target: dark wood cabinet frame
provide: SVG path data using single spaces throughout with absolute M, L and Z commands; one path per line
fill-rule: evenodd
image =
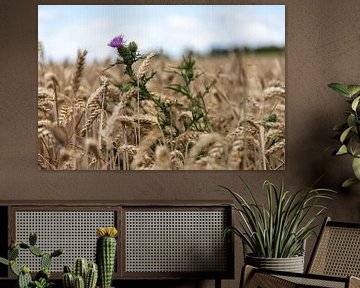
M 116 269 L 114 276 L 114 280 L 158 280 L 185 279 L 187 280 L 216 279 L 216 287 L 220 287 L 220 279 L 234 279 L 234 236 L 231 234 L 226 240 L 226 252 L 227 270 L 216 272 L 213 271 L 197 273 L 199 272 L 170 272 L 153 273 L 151 272 L 142 273 L 126 272 L 125 267 L 126 260 L 125 241 L 125 215 L 126 211 L 142 210 L 192 210 L 201 210 L 224 211 L 227 221 L 226 226 L 233 226 L 234 213 L 231 207 L 231 203 L 226 203 L 222 201 L 186 201 L 178 202 L 160 201 L 154 202 L 150 201 L 146 202 L 133 201 L 121 202 L 77 201 L 68 202 L 64 201 L 53 202 L 37 201 L 12 201 L 8 202 L 0 202 L 0 216 L 8 219 L 2 219 L 2 223 L 7 222 L 8 228 L 8 232 L 5 241 L 5 236 L 0 233 L 0 252 L 7 251 L 7 247 L 15 237 L 15 215 L 16 211 L 90 211 L 94 210 L 99 211 L 115 211 L 115 222 L 120 234 L 118 238 L 118 248 Z M 0 279 L 7 280 L 16 278 L 9 268 L 7 273 L 0 273 Z M 53 273 L 53 279 L 61 279 L 61 273 Z M 4 248 L 5 242 L 7 246 Z

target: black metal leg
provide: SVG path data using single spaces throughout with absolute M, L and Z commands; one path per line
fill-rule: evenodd
M 221 288 L 221 279 L 220 278 L 216 278 L 215 281 L 215 288 Z

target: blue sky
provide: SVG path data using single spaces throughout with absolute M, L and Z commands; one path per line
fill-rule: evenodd
M 162 49 L 172 57 L 180 57 L 185 49 L 191 49 L 201 53 L 205 53 L 214 47 L 250 46 L 254 47 L 270 45 L 285 46 L 285 5 L 38 5 L 38 39 L 43 42 L 47 59 L 61 61 L 67 58 L 71 60 L 74 59 L 79 48 L 88 50 L 88 58 L 101 60 L 107 57 L 114 57 L 115 51 L 106 45 L 112 38 L 120 34 L 126 35 L 124 40 L 137 42 L 141 52 L 158 51 Z

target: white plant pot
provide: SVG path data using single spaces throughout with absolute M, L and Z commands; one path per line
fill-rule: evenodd
M 304 271 L 304 256 L 298 256 L 286 258 L 269 258 L 257 257 L 249 255 L 246 255 L 245 259 L 245 263 L 252 266 L 259 268 L 272 270 L 277 271 L 295 272 L 299 273 L 303 273 Z

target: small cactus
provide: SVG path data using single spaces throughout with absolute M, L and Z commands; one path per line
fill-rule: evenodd
M 30 252 L 34 255 L 38 257 L 42 257 L 44 253 L 37 247 L 35 246 L 30 246 L 29 249 Z
M 49 254 L 45 253 L 41 258 L 41 269 L 49 269 L 52 261 L 52 256 Z
M 37 241 L 37 237 L 36 233 L 32 232 L 31 232 L 29 236 L 29 243 L 31 246 L 35 246 Z
M 76 276 L 80 276 L 84 279 L 85 279 L 86 273 L 88 266 L 88 264 L 87 259 L 83 258 L 80 258 L 75 261 L 74 272 L 74 273 Z
M 19 254 L 19 246 L 16 245 L 16 246 L 8 251 L 8 254 L 9 260 L 13 260 L 15 261 Z
M 18 277 L 18 284 L 19 288 L 40 287 L 46 287 L 42 285 L 49 285 L 53 282 L 50 281 L 50 273 L 49 269 L 51 264 L 52 258 L 59 256 L 64 253 L 63 249 L 59 249 L 50 254 L 42 252 L 36 245 L 37 237 L 35 233 L 30 233 L 29 240 L 29 244 L 23 242 L 17 243 L 15 241 L 11 241 L 8 253 L 8 259 L 0 257 L 0 263 L 5 265 L 10 266 L 11 271 Z M 41 264 L 40 262 L 41 270 L 35 275 L 35 281 L 33 281 L 30 274 L 30 270 L 28 266 L 22 266 L 21 268 L 17 265 L 16 260 L 19 254 L 20 249 L 28 250 L 29 252 L 38 257 L 41 257 Z
M 35 280 L 38 281 L 40 281 L 42 279 L 50 279 L 50 277 L 51 273 L 50 273 L 49 269 L 45 268 L 41 270 L 35 275 Z
M 74 286 L 72 287 L 77 288 L 85 288 L 85 285 L 84 280 L 82 276 L 75 276 L 74 279 L 73 284 Z
M 98 277 L 98 267 L 96 263 L 89 263 L 87 273 L 86 271 L 85 284 L 85 288 L 95 288 L 96 286 L 97 281 Z
M 95 263 L 88 263 L 87 259 L 83 258 L 77 258 L 74 264 L 74 270 L 72 274 L 71 270 L 69 266 L 64 266 L 63 280 L 63 284 L 64 288 L 78 288 L 77 285 L 81 288 L 84 284 L 83 288 L 95 288 L 97 283 L 98 275 L 98 269 Z
M 0 263 L 8 266 L 10 263 L 8 259 L 1 257 L 0 258 Z
M 64 252 L 64 250 L 62 249 L 59 249 L 55 250 L 55 251 L 51 253 L 51 257 L 57 257 L 63 254 Z
M 12 271 L 15 275 L 19 276 L 19 275 L 21 271 L 19 267 L 17 266 L 15 261 L 13 260 L 12 260 L 9 262 L 10 266 L 10 267 Z
M 99 280 L 101 288 L 110 288 L 111 286 L 112 276 L 114 269 L 116 254 L 116 241 L 117 231 L 115 227 L 109 227 L 105 228 L 98 228 L 97 233 L 99 237 L 97 241 L 96 254 L 96 259 L 99 270 Z
M 19 275 L 18 282 L 18 284 L 19 288 L 28 288 L 31 283 L 32 283 L 32 279 L 30 274 L 25 272 L 21 271 Z

